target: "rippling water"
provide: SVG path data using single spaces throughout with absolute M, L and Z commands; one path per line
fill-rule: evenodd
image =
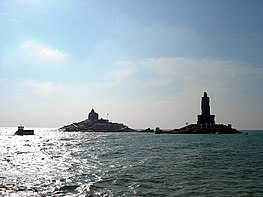
M 263 131 L 248 131 L 249 134 L 223 135 L 160 135 L 142 133 L 65 133 L 48 129 L 35 129 L 35 136 L 14 136 L 15 128 L 0 128 L 0 195 L 6 196 L 10 195 L 43 196 L 263 196 Z

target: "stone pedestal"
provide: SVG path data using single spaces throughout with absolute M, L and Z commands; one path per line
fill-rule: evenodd
M 214 124 L 215 124 L 215 120 L 213 119 L 215 119 L 215 115 L 199 115 L 197 116 L 198 118 L 197 124 L 207 124 L 205 123 L 211 124 L 209 123 Z

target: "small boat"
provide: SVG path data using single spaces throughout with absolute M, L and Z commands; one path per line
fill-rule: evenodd
M 19 127 L 18 125 L 18 129 L 15 133 L 15 135 L 34 135 L 34 130 L 24 130 L 24 126 L 20 125 Z

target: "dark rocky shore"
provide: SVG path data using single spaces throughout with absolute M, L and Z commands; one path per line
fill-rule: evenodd
M 243 133 L 235 129 L 230 126 L 232 125 L 214 124 L 213 127 L 204 128 L 200 128 L 200 125 L 196 124 L 193 124 L 189 125 L 179 129 L 169 130 L 171 131 L 155 130 L 156 135 L 157 134 L 167 133 L 170 134 L 234 134 Z

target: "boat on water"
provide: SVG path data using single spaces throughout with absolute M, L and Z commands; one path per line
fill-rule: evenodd
M 34 135 L 34 130 L 26 130 L 25 131 L 24 126 L 20 125 L 19 127 L 18 125 L 18 129 L 15 133 L 15 135 Z

